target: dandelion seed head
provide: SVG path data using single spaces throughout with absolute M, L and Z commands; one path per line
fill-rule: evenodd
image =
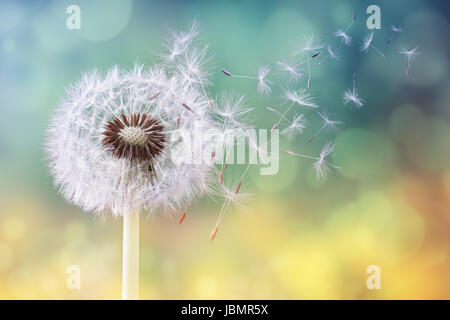
M 242 97 L 225 99 L 225 107 L 217 112 L 210 107 L 210 99 L 205 93 L 202 82 L 196 81 L 195 77 L 202 77 L 201 67 L 204 62 L 206 49 L 193 49 L 192 39 L 197 33 L 197 27 L 195 23 L 187 32 L 171 33 L 171 38 L 182 51 L 162 65 L 147 67 L 140 65 L 129 71 L 114 66 L 104 76 L 96 71 L 85 73 L 82 78 L 68 89 L 64 99 L 55 111 L 48 129 L 45 145 L 49 166 L 57 186 L 65 199 L 87 211 L 98 214 L 111 213 L 116 216 L 127 214 L 134 210 L 143 209 L 151 213 L 158 211 L 177 212 L 184 209 L 205 193 L 215 193 L 217 188 L 215 164 L 204 161 L 196 162 L 189 161 L 192 151 L 183 139 L 179 139 L 176 133 L 182 132 L 190 134 L 212 130 L 222 132 L 239 127 L 235 121 L 222 121 L 224 116 L 240 120 L 240 126 L 247 111 L 238 109 L 242 106 Z M 201 148 L 206 148 L 219 142 L 204 136 Z

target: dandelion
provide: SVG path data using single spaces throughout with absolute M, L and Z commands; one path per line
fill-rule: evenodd
M 406 45 L 401 49 L 400 54 L 401 54 L 407 57 L 407 66 L 406 75 L 409 75 L 411 65 L 412 61 L 416 58 L 419 53 L 418 51 L 419 47 L 416 47 L 412 49 L 408 49 L 408 48 Z
M 384 58 L 386 58 L 385 54 L 378 49 L 373 45 L 374 32 L 373 31 L 367 35 L 363 40 L 363 43 L 361 47 L 361 52 L 368 52 L 369 48 L 373 48 L 376 52 Z
M 222 107 L 213 110 L 209 107 L 211 99 L 206 95 L 203 85 L 210 82 L 200 68 L 204 63 L 206 49 L 196 49 L 191 46 L 193 38 L 197 33 L 197 26 L 196 22 L 187 32 L 173 32 L 170 36 L 173 42 L 169 54 L 163 55 L 164 63 L 146 69 L 138 64 L 131 72 L 114 67 L 103 76 L 97 71 L 89 72 L 67 90 L 66 97 L 56 110 L 50 123 L 45 144 L 50 170 L 62 196 L 69 202 L 97 215 L 110 213 L 114 216 L 123 218 L 123 288 L 122 295 L 124 299 L 138 299 L 139 247 L 139 218 L 141 210 L 146 210 L 150 216 L 160 212 L 175 213 L 184 210 L 178 222 L 182 223 L 186 216 L 186 207 L 205 194 L 215 195 L 217 187 L 214 177 L 218 173 L 214 163 L 206 161 L 193 161 L 192 157 L 197 153 L 203 154 L 204 149 L 222 143 L 205 135 L 199 150 L 192 150 L 188 139 L 180 139 L 180 133 L 192 136 L 200 132 L 217 131 L 221 133 L 241 127 L 248 110 L 237 110 L 241 105 L 242 97 L 229 98 L 221 101 Z M 224 203 L 236 203 L 236 199 L 227 194 Z
M 386 41 L 386 44 L 391 44 L 394 39 L 396 34 L 402 32 L 403 30 L 402 28 L 398 27 L 394 26 L 396 25 L 391 25 L 392 34 L 390 38 Z
M 257 80 L 257 92 L 258 92 L 262 95 L 269 95 L 271 92 L 270 84 L 271 86 L 272 82 L 266 78 L 270 71 L 270 67 L 268 65 L 264 65 L 259 67 L 256 76 L 238 75 L 233 74 L 225 69 L 222 69 L 222 72 L 226 75 L 230 77 L 237 78 L 243 78 Z
M 317 112 L 322 121 L 322 126 L 307 140 L 308 144 L 310 142 L 317 137 L 319 133 L 321 133 L 324 129 L 328 128 L 332 128 L 337 129 L 337 126 L 343 123 L 340 121 L 330 119 L 331 115 L 330 115 L 325 112 Z
M 315 168 L 316 174 L 316 179 L 322 179 L 326 177 L 330 171 L 330 168 L 340 169 L 339 167 L 334 165 L 327 161 L 327 157 L 331 155 L 334 149 L 334 145 L 329 141 L 322 149 L 318 157 L 300 154 L 289 151 L 285 151 L 285 153 L 290 155 L 304 158 L 314 160 L 313 165 L 314 170 Z
M 364 104 L 364 100 L 360 98 L 356 88 L 356 73 L 354 73 L 353 76 L 353 88 L 345 91 L 343 96 L 344 104 L 346 105 L 349 103 L 351 103 L 358 109 L 362 108 Z
M 313 35 L 309 35 L 311 36 L 305 36 L 304 35 L 303 44 L 293 55 L 307 54 L 306 55 L 308 70 L 308 76 L 307 87 L 310 88 L 311 80 L 311 72 L 310 57 L 311 53 L 319 50 L 323 48 L 323 44 L 321 42 L 320 38 Z M 314 53 L 313 56 L 317 56 L 317 53 Z
M 303 73 L 299 66 L 303 64 L 302 63 L 292 64 L 287 63 L 289 62 L 281 61 L 277 61 L 277 63 L 284 71 L 288 72 L 290 76 L 290 81 L 299 79 L 303 77 Z

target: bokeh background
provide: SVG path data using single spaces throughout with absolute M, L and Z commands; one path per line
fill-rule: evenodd
M 110 217 L 94 217 L 66 203 L 57 193 L 45 164 L 42 145 L 49 116 L 64 95 L 64 89 L 85 71 L 97 68 L 103 72 L 115 64 L 129 69 L 137 62 L 151 64 L 155 62 L 168 27 L 184 28 L 197 18 L 201 26 L 201 41 L 209 44 L 213 57 L 209 65 L 214 85 L 208 89 L 212 94 L 232 89 L 245 93 L 248 104 L 256 108 L 252 115 L 253 122 L 261 128 L 270 128 L 276 119 L 266 106 L 280 107 L 279 87 L 286 82 L 274 61 L 289 59 L 305 34 L 320 34 L 325 43 L 339 44 L 332 32 L 347 26 L 354 11 L 359 16 L 351 31 L 354 44 L 342 50 L 339 62 L 329 60 L 320 67 L 313 65 L 312 91 L 319 103 L 345 122 L 338 131 L 329 131 L 308 144 L 304 140 L 320 125 L 312 116 L 306 134 L 293 141 L 282 138 L 280 149 L 315 155 L 326 141 L 333 140 L 337 144 L 332 161 L 343 169 L 331 173 L 326 181 L 317 181 L 310 161 L 281 154 L 280 170 L 275 176 L 261 176 L 256 168 L 252 168 L 245 186 L 254 196 L 244 209 L 234 210 L 226 216 L 214 242 L 208 241 L 210 231 L 214 227 L 220 204 L 206 200 L 191 208 L 181 227 L 175 218 L 149 218 L 141 223 L 141 297 L 148 299 L 317 299 L 450 299 L 450 126 L 449 29 L 448 4 L 443 1 L 159 1 L 75 1 L 0 1 L 0 299 L 118 299 L 121 291 L 121 221 Z M 272 97 L 263 99 L 256 94 L 254 82 L 228 78 L 219 71 L 223 67 L 241 74 L 252 74 L 261 63 L 274 67 L 269 79 L 274 83 Z M 376 32 L 374 44 L 388 56 L 384 60 L 374 52 L 359 53 L 359 45 L 367 31 L 365 9 L 373 2 L 381 7 L 382 29 Z M 359 112 L 343 106 L 342 92 L 351 87 L 352 72 L 358 72 L 358 88 L 367 105 Z M 409 76 L 405 75 L 406 59 L 398 53 L 404 43 L 420 47 L 421 54 L 413 64 Z M 66 8 L 73 3 L 81 7 L 81 30 L 68 30 Z M 370 264 L 381 267 L 381 290 L 368 290 L 366 269 Z M 68 290 L 66 268 L 77 264 L 81 269 L 81 290 Z M 391 23 L 404 28 L 391 45 L 384 44 L 391 34 Z M 299 80 L 295 87 L 305 88 L 305 80 Z

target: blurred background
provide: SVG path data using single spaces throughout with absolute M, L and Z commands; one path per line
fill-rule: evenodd
M 251 120 L 259 127 L 271 129 L 277 118 L 265 108 L 270 106 L 284 110 L 279 97 L 286 78 L 277 67 L 276 60 L 290 59 L 305 35 L 320 34 L 324 43 L 340 46 L 333 32 L 346 26 L 356 11 L 358 18 L 349 33 L 354 37 L 352 46 L 342 48 L 340 61 L 329 59 L 320 66 L 312 65 L 312 91 L 318 103 L 344 122 L 337 131 L 326 131 L 310 143 L 305 142 L 320 124 L 312 115 L 306 133 L 291 142 L 282 136 L 280 150 L 316 155 L 326 141 L 336 141 L 332 162 L 342 168 L 333 172 L 326 181 L 317 181 L 310 161 L 281 154 L 280 169 L 276 176 L 260 176 L 257 168 L 251 168 L 245 187 L 254 197 L 245 207 L 227 214 L 214 242 L 207 241 L 221 205 L 205 199 L 190 209 L 184 224 L 178 225 L 177 218 L 153 217 L 141 222 L 141 299 L 450 299 L 450 126 L 449 29 L 448 4 L 443 1 L 380 1 L 382 29 L 375 32 L 374 43 L 388 58 L 383 58 L 371 49 L 367 54 L 358 50 L 366 33 L 366 8 L 376 1 L 105 1 L 22 1 L 0 0 L 0 235 L 0 299 L 118 299 L 121 292 L 121 221 L 110 217 L 95 217 L 67 203 L 58 195 L 46 166 L 42 144 L 52 111 L 62 99 L 66 87 L 79 78 L 82 72 L 97 68 L 103 72 L 115 64 L 130 69 L 136 62 L 151 64 L 157 61 L 168 28 L 185 28 L 197 17 L 201 27 L 200 42 L 209 43 L 209 51 L 213 56 L 208 66 L 213 84 L 208 90 L 213 94 L 232 89 L 246 94 L 248 105 L 255 107 Z M 220 73 L 222 67 L 239 74 L 254 74 L 260 64 L 270 64 L 273 93 L 268 99 L 257 96 L 255 82 L 229 78 Z M 341 94 L 351 86 L 354 71 L 358 74 L 357 86 L 366 103 L 362 110 L 357 111 L 344 107 Z M 74 3 L 81 8 L 81 30 L 68 30 L 66 8 Z M 381 271 L 381 290 L 369 290 L 366 285 L 369 265 L 378 265 Z M 406 76 L 407 59 L 398 53 L 406 43 L 411 48 L 419 45 L 421 54 L 412 64 L 410 75 Z M 66 269 L 72 265 L 80 266 L 81 286 L 79 290 L 68 290 Z M 387 46 L 392 24 L 404 28 Z M 295 83 L 294 88 L 305 88 L 305 79 Z

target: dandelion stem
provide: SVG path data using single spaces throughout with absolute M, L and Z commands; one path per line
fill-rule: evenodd
M 140 218 L 138 209 L 123 216 L 123 249 L 122 258 L 123 262 L 122 267 L 122 300 L 135 300 L 139 299 L 139 218 Z

